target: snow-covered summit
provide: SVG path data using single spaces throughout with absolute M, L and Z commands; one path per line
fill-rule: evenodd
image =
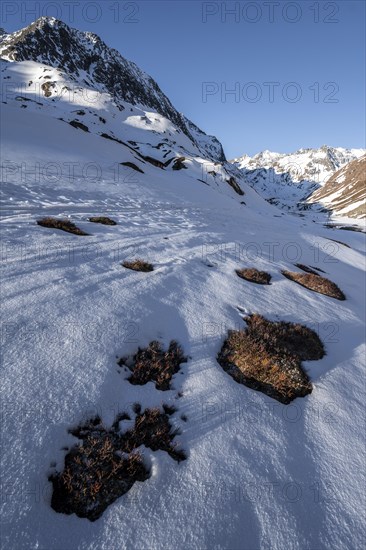
M 327 180 L 329 176 L 341 167 L 351 161 L 364 155 L 366 151 L 365 149 L 348 149 L 340 147 L 332 147 L 324 145 L 317 149 L 307 148 L 302 148 L 292 153 L 280 153 L 267 150 L 258 153 L 252 157 L 246 155 L 236 158 L 231 161 L 240 169 L 249 169 L 274 168 L 278 174 L 291 171 L 293 181 L 298 182 L 304 180 L 310 180 L 315 181 L 321 185 Z

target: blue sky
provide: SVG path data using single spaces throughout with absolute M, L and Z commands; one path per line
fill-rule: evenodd
M 60 2 L 4 1 L 1 8 L 1 25 L 10 32 L 28 24 L 41 15 L 53 15 L 78 28 L 98 33 L 108 45 L 112 46 L 153 76 L 175 106 L 208 133 L 215 134 L 223 144 L 228 159 L 245 153 L 252 154 L 264 149 L 289 153 L 301 147 L 317 147 L 323 144 L 347 147 L 365 147 L 365 3 L 361 1 L 311 1 L 283 2 L 279 0 L 233 2 L 155 1 L 120 2 L 115 0 Z

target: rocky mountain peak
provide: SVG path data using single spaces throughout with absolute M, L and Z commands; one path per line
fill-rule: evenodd
M 116 50 L 107 46 L 100 37 L 90 32 L 79 31 L 52 17 L 41 17 L 27 27 L 13 33 L 4 35 L 0 42 L 0 56 L 9 61 L 36 61 L 62 70 L 77 77 L 84 73 L 88 75 L 88 81 L 98 89 L 109 93 L 117 104 L 123 109 L 122 103 L 127 102 L 133 105 L 139 104 L 155 111 L 171 121 L 196 144 L 205 156 L 216 161 L 226 161 L 222 146 L 215 137 L 207 136 L 200 129 L 198 133 L 193 127 L 198 128 L 176 110 L 168 98 L 162 91 L 153 78 L 143 71 L 134 63 L 126 59 Z

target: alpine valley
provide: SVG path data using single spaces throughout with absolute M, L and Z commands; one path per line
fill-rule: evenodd
M 2 239 L 1 540 L 4 549 L 141 550 L 362 549 L 365 541 L 364 442 L 365 279 L 364 184 L 365 150 L 336 148 L 304 149 L 288 155 L 268 152 L 227 162 L 221 142 L 200 129 L 175 107 L 153 79 L 94 34 L 77 30 L 54 18 L 44 16 L 27 27 L 1 37 L 1 235 Z

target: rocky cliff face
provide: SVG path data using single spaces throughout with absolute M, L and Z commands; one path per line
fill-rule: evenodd
M 329 209 L 347 217 L 366 218 L 366 155 L 358 159 L 354 160 L 346 165 L 331 176 L 324 186 L 311 195 L 309 202 L 319 202 Z

